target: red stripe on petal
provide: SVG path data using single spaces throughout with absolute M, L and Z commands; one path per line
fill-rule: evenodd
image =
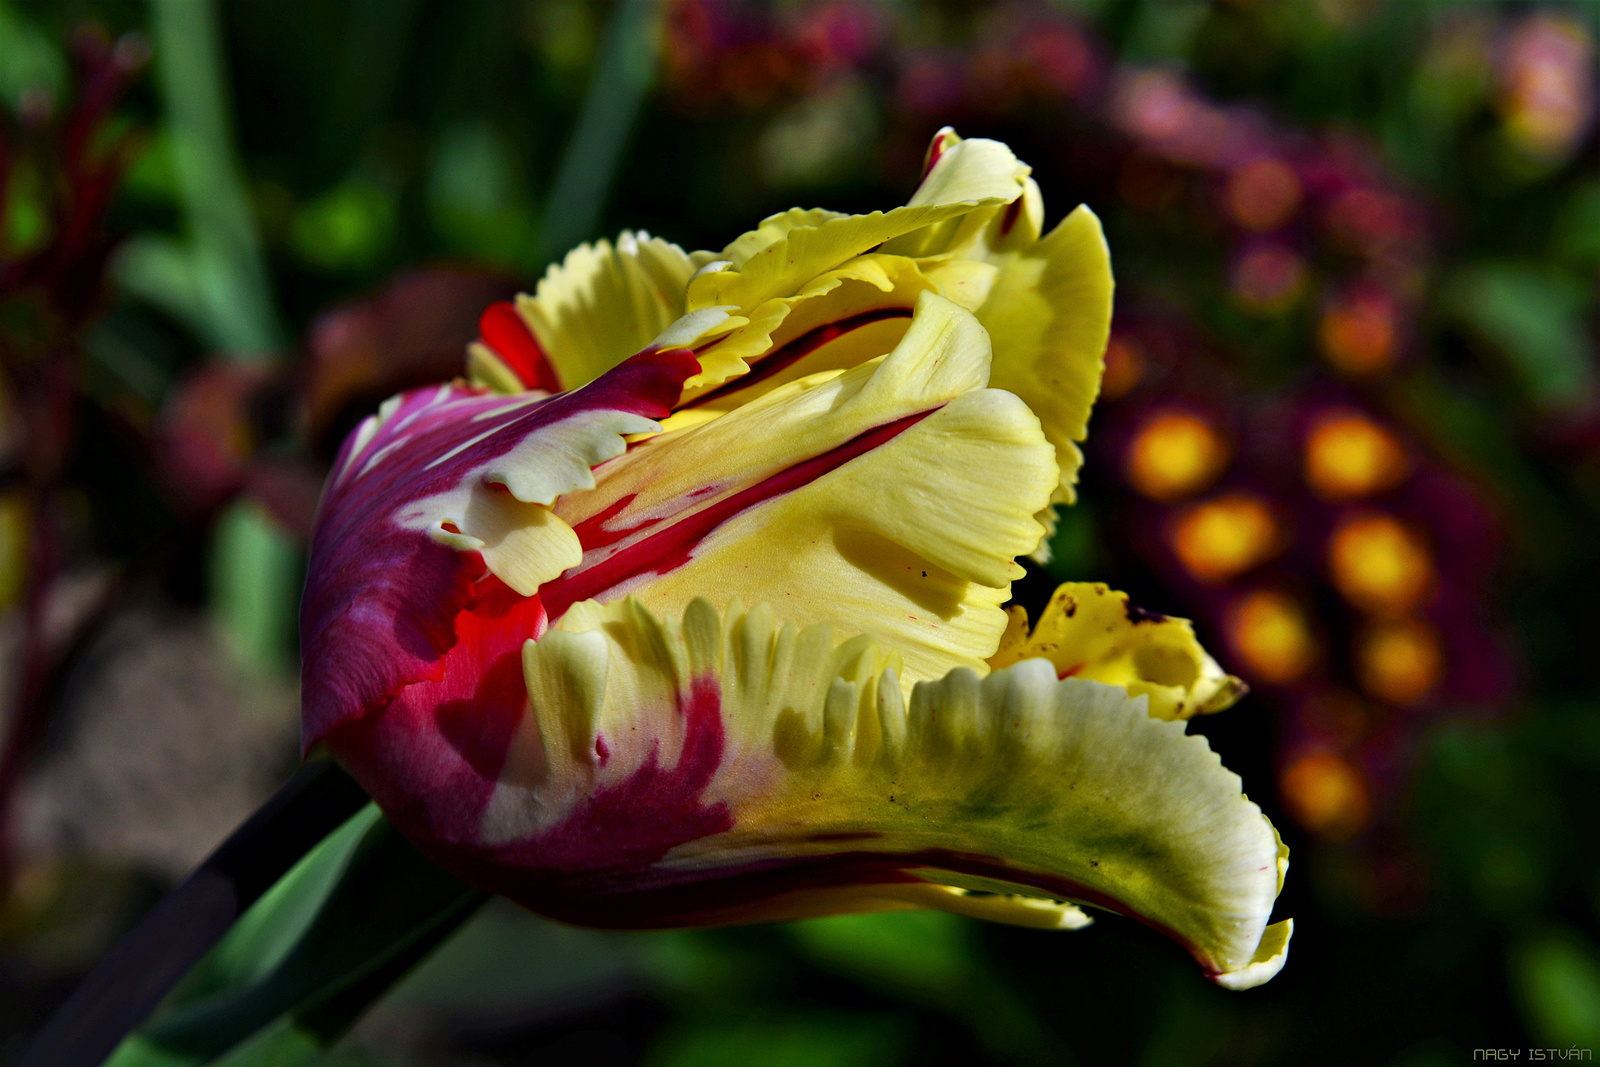
M 479 328 L 482 341 L 518 376 L 525 388 L 559 392 L 561 387 L 558 375 L 532 331 L 511 302 L 501 301 L 489 305 L 480 317 Z
M 573 603 L 595 598 L 626 581 L 640 576 L 665 574 L 688 562 L 699 543 L 720 525 L 745 510 L 816 480 L 899 435 L 932 413 L 930 409 L 872 429 L 834 449 L 793 466 L 686 517 L 663 530 L 635 542 L 587 568 L 581 565 L 540 588 L 540 595 L 552 620 L 559 619 Z
M 606 527 L 606 523 L 628 507 L 637 496 L 637 493 L 629 493 L 588 518 L 577 523 L 572 527 L 585 551 L 609 545 L 622 540 L 657 521 L 652 519 L 637 525 L 612 529 Z
M 1019 196 L 1007 206 L 1002 216 L 999 228 L 999 233 L 1003 237 L 1009 234 L 1020 215 L 1024 197 Z
M 695 398 L 684 406 L 694 407 L 720 397 L 741 391 L 775 375 L 825 345 L 854 330 L 875 322 L 896 318 L 911 318 L 913 308 L 891 307 L 872 310 L 812 329 L 789 342 L 758 362 L 749 374 L 732 380 Z
M 520 655 L 504 654 L 489 668 L 470 697 L 442 702 L 435 710 L 434 717 L 439 733 L 481 779 L 492 781 L 500 775 L 512 738 L 525 713 L 526 689 Z
M 919 185 L 925 181 L 942 156 L 954 132 L 949 126 L 939 130 L 934 136 L 925 155 L 925 159 L 922 173 L 919 179 Z

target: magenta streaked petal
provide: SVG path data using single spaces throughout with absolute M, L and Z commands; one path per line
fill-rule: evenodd
M 414 391 L 392 398 L 345 442 L 319 510 L 302 608 L 304 745 L 315 744 L 339 723 L 385 704 L 403 685 L 438 673 L 440 657 L 455 643 L 453 620 L 485 570 L 482 558 L 457 549 L 477 547 L 463 524 L 474 493 L 501 484 L 516 501 L 547 506 L 561 493 L 593 485 L 590 467 L 625 450 L 624 434 L 653 431 L 679 397 L 684 379 L 698 371 L 698 361 L 684 349 L 642 352 L 581 390 L 546 398 L 501 396 L 454 383 Z
M 1069 900 L 1129 915 L 1181 943 L 1214 981 L 1234 989 L 1260 984 L 1282 965 L 1291 925 L 1269 923 L 1287 856 L 1271 825 L 1201 738 L 1187 735 L 1182 724 L 1155 719 L 1125 688 L 1079 679 L 1058 680 L 1050 663 L 1031 659 L 982 678 L 968 669 L 908 688 L 893 669 L 899 657 L 862 635 L 844 641 L 831 627 L 787 625 L 766 605 L 720 613 L 702 598 L 676 619 L 654 617 L 638 600 L 577 604 L 556 626 L 522 647 L 525 693 L 516 691 L 503 651 L 473 696 L 480 713 L 466 724 L 441 713 L 440 694 L 466 691 L 450 679 L 413 685 L 382 714 L 335 732 L 334 748 L 379 800 L 425 852 L 470 881 L 565 921 L 605 927 L 658 927 L 772 920 L 887 907 L 936 907 L 1026 925 L 1071 928 L 1088 920 Z M 498 649 L 510 628 L 489 627 Z

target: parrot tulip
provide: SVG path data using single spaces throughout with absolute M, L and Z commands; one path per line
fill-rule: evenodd
M 1286 957 L 1290 923 L 1267 924 L 1287 863 L 1276 832 L 1185 718 L 1227 706 L 1243 689 L 1200 648 L 1188 623 L 1140 610 L 1101 585 L 1064 585 L 1033 629 L 1008 600 L 1020 557 L 1040 552 L 1056 506 L 1070 502 L 1109 327 L 1112 275 L 1098 220 L 1081 206 L 1046 235 L 1038 186 L 1002 143 L 937 135 L 920 185 L 907 206 L 862 216 L 798 209 L 769 218 L 719 252 L 689 252 L 643 233 L 580 247 L 548 272 L 534 294 L 487 310 L 466 379 L 395 396 L 346 440 L 320 505 L 303 608 L 305 746 L 325 743 L 423 852 L 469 881 L 558 919 L 604 927 L 674 927 L 928 906 L 1042 929 L 1083 926 L 1086 905 L 1130 915 L 1180 941 L 1219 985 L 1245 989 L 1275 975 Z

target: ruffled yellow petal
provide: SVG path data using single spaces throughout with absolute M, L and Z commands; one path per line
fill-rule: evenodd
M 562 498 L 556 512 L 597 547 L 544 596 L 554 615 L 570 600 L 636 594 L 654 609 L 669 611 L 701 594 L 724 606 L 735 597 L 770 600 L 801 625 L 830 619 L 850 631 L 874 634 L 902 652 L 911 678 L 937 677 L 959 664 L 982 670 L 1004 627 L 1009 583 L 1021 573 L 1013 558 L 1032 550 L 1043 533 L 1035 518 L 1056 483 L 1054 456 L 1033 415 L 1012 395 L 984 388 L 989 356 L 987 337 L 970 314 L 932 293 L 923 293 L 909 329 L 894 351 L 848 371 L 791 382 L 708 423 L 654 437 L 601 469 L 595 490 Z M 607 573 L 627 554 L 659 562 Z M 732 509 L 708 528 L 695 529 L 718 509 Z M 666 563 L 650 544 L 674 545 Z
M 735 251 L 745 257 L 730 270 L 705 273 L 693 281 L 689 307 L 735 304 L 742 309 L 751 308 L 767 298 L 794 292 L 803 282 L 885 242 L 967 214 L 977 208 L 1008 204 L 1023 195 L 1029 170 L 1003 143 L 986 139 L 956 140 L 945 150 L 904 207 L 851 217 L 830 212 L 794 210 L 768 218 L 758 230 L 742 236 L 729 246 L 729 259 Z
M 643 233 L 623 232 L 614 245 L 606 239 L 572 249 L 561 263 L 551 265 L 532 296 L 518 296 L 517 307 L 560 376 L 563 388 L 580 387 L 647 346 L 654 338 L 683 315 L 685 292 L 691 274 L 710 257 L 711 253 L 686 253 L 673 243 Z
M 968 669 L 914 687 L 907 701 L 891 655 L 866 636 L 842 641 L 829 626 L 780 625 L 770 606 L 719 613 L 704 599 L 663 620 L 634 600 L 575 606 L 553 631 L 524 647 L 530 709 L 484 819 L 486 843 L 555 838 L 593 796 L 622 795 L 641 772 L 671 782 L 694 770 L 698 811 L 725 813 L 713 832 L 689 835 L 631 877 L 607 915 L 637 906 L 639 921 L 735 921 L 911 906 L 933 907 L 1038 926 L 1082 926 L 1076 911 L 1053 902 L 1075 901 L 1130 914 L 1182 942 L 1217 982 L 1235 989 L 1265 981 L 1282 963 L 1289 927 L 1266 925 L 1280 884 L 1281 847 L 1272 827 L 1201 737 L 1185 736 L 1183 724 L 1154 719 L 1123 688 L 1077 679 L 1058 681 L 1045 662 L 1029 660 L 981 679 Z M 694 915 L 652 913 L 651 887 L 694 885 Z M 775 871 L 784 873 L 758 895 L 736 887 Z
M 1030 249 L 1001 252 L 994 259 L 996 275 L 977 314 L 994 341 L 993 385 L 1018 394 L 1039 415 L 1047 436 L 1057 448 L 1062 480 L 1056 499 L 1071 502 L 1082 457 L 1075 443 L 1086 437 L 1089 414 L 1099 390 L 1111 320 L 1113 285 L 1108 249 L 1097 217 L 1082 205 Z
M 964 141 L 948 127 L 941 131 L 930 150 L 942 147 L 941 156 L 911 200 L 911 205 L 952 196 L 954 189 L 940 187 L 942 178 L 989 171 L 997 174 L 1009 169 L 1022 183 L 1022 195 L 1001 204 L 979 208 L 955 218 L 946 219 L 895 238 L 885 244 L 885 252 L 916 257 L 956 257 L 984 261 L 1000 250 L 1029 247 L 1041 234 L 1043 212 L 1042 195 L 1027 165 L 993 150 L 997 142 L 982 140 Z M 975 158 L 952 166 L 968 152 Z
M 919 294 L 936 288 L 912 260 L 902 257 L 868 253 L 811 280 L 796 295 L 766 302 L 767 312 L 730 331 L 699 354 L 703 371 L 686 385 L 684 405 L 701 410 L 697 422 L 707 412 L 723 412 L 755 398 L 777 386 L 817 372 L 851 368 L 893 348 L 905 332 Z M 742 378 L 753 364 L 758 372 Z
M 763 220 L 755 230 L 746 232 L 729 244 L 719 258 L 728 260 L 735 268 L 740 267 L 753 256 L 786 237 L 793 230 L 799 227 L 813 227 L 832 219 L 849 217 L 844 213 L 818 208 L 810 209 L 792 208 L 786 211 L 774 214 Z
M 1199 643 L 1188 620 L 1158 615 L 1130 605 L 1127 595 L 1097 583 L 1065 583 L 1058 588 L 1030 634 L 1021 608 L 1010 608 L 1010 622 L 995 655 L 988 662 L 996 670 L 1032 657 L 1049 661 L 1058 676 L 1087 679 L 1125 687 L 1132 696 L 1148 696 L 1150 715 L 1160 719 L 1181 719 L 1222 710 L 1237 701 L 1248 689 L 1241 680 L 1225 673 Z
M 582 548 L 576 533 L 546 506 L 520 501 L 497 485 L 472 484 L 458 519 L 446 520 L 451 528 L 436 532 L 435 539 L 459 551 L 480 551 L 487 567 L 520 594 L 531 595 L 540 585 L 582 561 Z
M 890 211 L 851 216 L 795 210 L 771 218 L 759 229 L 738 239 L 729 248 L 746 257 L 739 263 L 730 256 L 700 272 L 689 282 L 687 308 L 728 307 L 751 322 L 730 341 L 707 351 L 712 360 L 702 359 L 704 379 L 694 385 L 716 385 L 744 369 L 737 363 L 764 352 L 766 340 L 788 314 L 783 299 L 793 296 L 815 279 L 890 240 L 965 216 L 975 210 L 1008 204 L 1023 196 L 1028 169 L 1000 142 L 977 139 L 958 143 L 945 151 L 907 205 Z

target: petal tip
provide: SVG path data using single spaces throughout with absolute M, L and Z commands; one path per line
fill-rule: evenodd
M 1212 975 L 1211 980 L 1216 984 L 1230 990 L 1241 991 L 1260 986 L 1275 977 L 1285 964 L 1293 931 L 1293 919 L 1287 919 L 1268 926 L 1265 930 L 1256 952 L 1245 966 L 1233 971 Z

